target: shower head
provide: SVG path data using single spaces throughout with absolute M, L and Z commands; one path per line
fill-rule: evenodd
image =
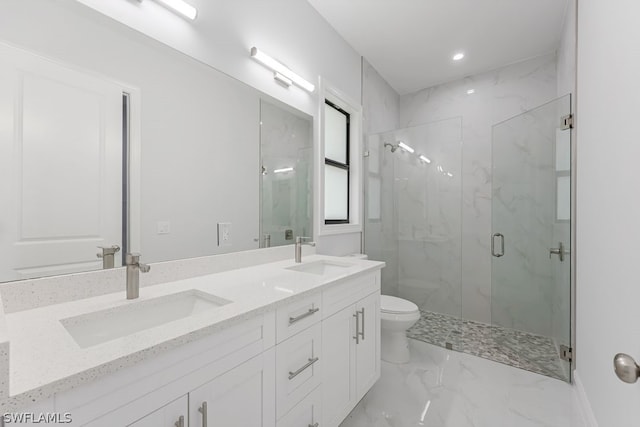
M 398 146 L 390 143 L 385 142 L 384 145 L 384 147 L 390 147 L 391 153 L 393 153 L 397 150 Z

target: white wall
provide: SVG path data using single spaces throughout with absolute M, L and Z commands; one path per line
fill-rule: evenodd
M 628 385 L 619 381 L 612 371 L 612 359 L 617 352 L 626 352 L 640 362 L 640 280 L 637 266 L 640 259 L 640 217 L 639 170 L 640 149 L 638 125 L 640 110 L 640 51 L 638 47 L 640 3 L 632 0 L 578 1 L 578 95 L 577 112 L 578 128 L 577 163 L 577 372 L 582 381 L 598 422 L 601 427 L 630 427 L 639 425 L 640 384 Z
M 552 54 L 515 64 L 496 70 L 430 88 L 400 97 L 400 127 L 406 127 L 461 116 L 463 129 L 462 178 L 462 317 L 491 324 L 491 261 L 490 248 L 491 222 L 491 134 L 493 125 L 556 98 L 556 57 Z M 467 96 L 466 89 L 475 89 L 475 93 Z

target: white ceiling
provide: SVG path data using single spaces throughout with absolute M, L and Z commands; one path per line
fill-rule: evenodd
M 568 0 L 308 0 L 312 5 L 354 49 L 365 57 L 398 93 L 402 95 L 445 82 L 454 80 L 555 51 L 559 44 L 564 16 Z M 465 52 L 465 58 L 457 62 L 452 61 L 453 54 L 459 51 Z

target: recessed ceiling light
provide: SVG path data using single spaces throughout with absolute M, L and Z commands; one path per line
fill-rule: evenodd
M 458 61 L 464 58 L 464 53 L 460 52 L 454 55 L 452 59 L 455 61 Z
M 475 94 L 475 89 L 469 89 L 465 92 L 469 95 L 473 94 L 474 92 Z

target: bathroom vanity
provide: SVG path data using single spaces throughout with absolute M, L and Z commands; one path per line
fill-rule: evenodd
M 11 354 L 8 360 L 9 383 L 2 401 L 2 412 L 67 413 L 72 425 L 101 426 L 226 426 L 338 426 L 380 376 L 380 276 L 381 262 L 312 255 L 297 264 L 290 259 L 142 287 L 138 299 L 126 301 L 123 282 L 122 291 L 17 311 L 3 316 Z

